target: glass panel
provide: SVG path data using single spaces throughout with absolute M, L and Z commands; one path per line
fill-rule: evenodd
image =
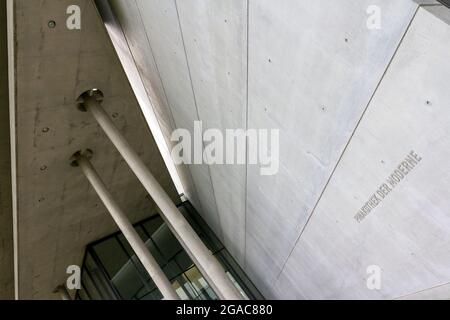
M 127 256 L 132 256 L 134 253 L 131 247 L 128 242 L 125 238 L 123 234 L 119 234 L 118 236 L 117 234 L 117 238 L 121 243 L 124 248 L 125 248 Z
M 229 253 L 224 249 L 215 255 L 219 261 L 230 274 L 229 275 L 235 283 L 235 286 L 240 290 L 243 297 L 247 299 L 258 300 L 264 299 L 257 289 L 246 275 L 242 269 Z
M 152 237 L 153 241 L 156 245 L 167 261 L 169 261 L 177 254 L 182 250 L 182 248 L 177 239 L 174 237 L 166 224 L 163 224 L 158 230 L 153 233 Z
M 223 249 L 224 247 L 220 241 L 215 235 L 214 233 L 204 221 L 199 214 L 195 214 L 195 219 L 194 214 L 190 214 L 194 209 L 187 202 L 186 205 L 179 208 L 180 211 L 194 229 L 199 236 L 207 247 L 214 253 L 218 251 Z
M 160 251 L 155 245 L 152 239 L 150 239 L 146 241 L 146 246 L 149 250 L 153 256 L 157 261 L 159 265 L 163 265 L 167 264 L 167 261 Z
M 174 288 L 177 294 L 180 298 L 182 300 L 190 300 L 189 296 L 186 293 L 182 286 L 175 280 L 174 283 Z
M 102 300 L 103 298 L 97 289 L 92 280 L 89 276 L 87 272 L 84 272 L 82 275 L 82 282 L 85 289 L 86 290 L 88 291 L 90 296 L 92 300 Z
M 186 278 L 190 281 L 192 285 L 198 294 L 200 299 L 202 300 L 209 299 L 218 299 L 217 295 L 214 292 L 210 287 L 206 280 L 203 277 L 197 268 L 198 267 L 194 267 L 185 272 L 185 274 Z
M 110 277 L 113 278 L 122 268 L 129 259 L 126 253 L 119 244 L 113 236 L 107 240 L 97 244 L 94 247 L 95 252 L 101 261 Z
M 141 301 L 142 300 L 162 300 L 163 298 L 162 294 L 157 290 L 155 290 L 142 297 Z
M 241 295 L 245 300 L 249 300 L 248 296 L 246 294 L 242 288 L 233 276 L 229 271 L 226 271 L 227 276 L 228 276 L 236 288 L 237 288 Z
M 94 260 L 92 256 L 88 253 L 86 257 L 85 266 L 88 270 L 89 275 L 104 298 L 105 299 L 116 299 L 118 298 L 115 293 L 111 287 L 111 285 L 107 276 L 101 269 Z
M 122 245 L 125 249 L 128 256 L 131 256 L 136 267 L 145 280 L 146 281 L 148 281 L 150 277 L 144 267 L 135 254 L 128 242 L 122 234 L 121 234 L 117 236 L 117 239 Z M 159 265 L 165 265 L 166 263 L 165 259 L 162 256 L 154 245 L 151 239 L 147 239 L 146 246 L 149 250 L 152 255 L 157 261 Z
M 83 286 L 82 286 L 80 290 L 78 290 L 78 294 L 79 300 L 91 300 L 87 293 L 86 292 Z
M 158 290 L 156 287 L 156 286 L 152 280 L 148 280 L 146 285 L 143 285 L 136 295 L 137 298 L 140 299 L 145 296 L 154 291 L 155 290 L 159 291 Z
M 195 289 L 189 281 L 184 274 L 179 276 L 173 281 L 173 283 L 174 287 L 177 292 L 182 299 L 185 300 L 192 300 L 197 298 L 198 294 Z
M 156 287 L 139 260 L 122 234 L 118 234 L 108 238 L 89 247 L 86 257 L 83 271 L 82 280 L 86 290 L 79 290 L 80 299 L 131 299 L 154 300 L 162 299 L 162 295 Z M 172 283 L 173 287 L 182 300 L 193 299 L 197 300 L 208 299 L 219 299 L 168 227 L 159 216 L 157 216 L 135 226 L 135 227 L 151 253 Z M 245 298 L 264 299 L 235 261 L 189 203 L 186 203 L 179 209 L 210 250 L 214 252 L 219 261 L 224 267 L 229 277 Z
M 78 293 L 77 300 L 89 300 L 84 291 L 85 290 L 80 289 Z
M 161 226 L 164 222 L 161 217 L 157 216 L 158 217 L 152 218 L 143 223 L 143 226 L 146 230 L 149 235 L 153 235 Z
M 150 277 L 145 268 L 136 255 L 133 255 L 130 260 L 134 266 L 137 270 L 140 278 L 143 283 L 148 282 L 150 279 Z
M 204 232 L 200 227 L 198 223 L 194 220 L 185 207 L 180 207 L 179 210 L 186 219 L 197 234 L 203 234 Z
M 183 270 L 178 266 L 174 260 L 171 260 L 167 265 L 163 267 L 163 270 L 168 279 L 173 279 L 182 274 Z
M 148 239 L 149 238 L 147 234 L 144 230 L 142 226 L 136 226 L 135 229 L 143 241 L 146 242 Z
M 123 299 L 127 300 L 134 299 L 138 293 L 142 286 L 147 285 L 142 276 L 138 271 L 135 266 L 131 260 L 127 261 L 121 269 L 117 271 L 115 275 L 112 279 L 112 281 L 117 289 L 120 293 Z
M 175 256 L 175 260 L 182 270 L 187 270 L 194 266 L 194 264 L 186 252 L 184 250 L 180 252 Z

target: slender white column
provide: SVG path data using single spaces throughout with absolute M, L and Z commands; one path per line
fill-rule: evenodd
M 62 301 L 63 300 L 72 300 L 65 286 L 61 285 L 62 286 L 58 286 L 54 292 L 59 294 Z
M 85 157 L 81 155 L 76 155 L 76 163 L 78 164 L 107 209 L 134 251 L 165 299 L 168 300 L 178 300 L 179 297 L 173 288 L 170 282 L 154 258 L 149 251 L 144 242 L 140 237 L 122 210 L 116 202 L 111 194 L 108 190 L 89 160 Z
M 218 261 L 207 248 L 190 225 L 183 216 L 167 194 L 154 177 L 114 124 L 95 97 L 91 96 L 85 97 L 83 106 L 92 113 L 95 118 L 106 134 L 151 196 L 159 208 L 163 218 L 181 244 L 220 299 L 233 300 L 242 300 L 242 296 L 233 284 Z

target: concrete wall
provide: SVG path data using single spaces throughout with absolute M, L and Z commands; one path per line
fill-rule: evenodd
M 170 114 L 173 124 L 167 132 L 168 136 L 174 128 L 185 128 L 193 133 L 195 120 L 203 120 L 204 128 L 245 128 L 246 88 L 246 62 L 246 26 L 245 22 L 246 6 L 244 1 L 213 2 L 179 2 L 180 8 L 172 1 L 111 1 L 112 5 L 122 25 L 144 80 L 152 75 L 157 74 L 159 79 L 151 81 L 152 86 L 146 85 L 149 91 L 157 95 L 163 93 L 159 102 L 153 98 L 155 105 L 160 110 L 159 114 Z M 245 167 L 193 165 L 189 167 L 193 185 L 186 186 L 187 193 L 196 195 L 201 201 L 192 200 L 208 223 L 222 239 L 228 248 L 240 262 L 244 262 L 245 228 Z M 223 16 L 219 21 L 207 12 L 215 12 Z M 195 12 L 191 21 L 188 14 L 182 14 L 186 10 Z M 218 49 L 228 45 L 234 45 L 224 52 Z M 163 128 L 167 127 L 167 121 L 160 119 Z M 186 32 L 186 39 L 181 28 L 193 29 Z M 186 20 L 177 21 L 180 13 Z M 208 28 L 212 33 L 205 33 L 202 28 Z M 234 53 L 239 51 L 239 56 L 235 58 Z M 195 44 L 204 44 L 201 49 Z
M 11 196 L 11 178 L 10 135 L 8 93 L 8 69 L 7 46 L 6 6 L 6 0 L 1 0 L 0 3 L 0 300 L 5 299 L 14 299 L 13 262 L 13 246 L 12 223 Z
M 16 29 L 15 33 L 16 53 L 16 98 L 15 111 L 17 118 L 15 130 L 17 138 L 18 234 L 19 298 L 24 299 L 39 299 L 60 298 L 52 291 L 67 280 L 66 268 L 71 265 L 81 265 L 87 244 L 117 231 L 116 225 L 80 170 L 70 166 L 70 159 L 74 152 L 88 148 L 94 151 L 93 164 L 117 201 L 133 223 L 156 214 L 155 204 L 90 113 L 83 113 L 78 110 L 76 100 L 81 93 L 93 88 L 99 88 L 105 95 L 103 106 L 116 125 L 147 165 L 175 203 L 179 203 L 180 199 L 149 129 L 93 2 L 88 0 L 41 1 L 15 0 Z M 81 30 L 70 30 L 66 27 L 67 7 L 75 4 L 81 7 Z M 51 19 L 56 22 L 56 28 L 49 28 L 48 23 Z
M 318 298 L 396 298 L 442 285 L 450 281 L 450 255 L 448 248 L 450 241 L 450 218 L 449 214 L 450 167 L 447 160 L 450 154 L 448 150 L 450 114 L 448 107 L 450 95 L 447 85 L 450 79 L 450 68 L 446 56 L 449 49 L 450 26 L 424 9 L 419 9 L 403 41 L 354 135 L 349 144 L 305 231 L 294 250 L 275 286 L 277 297 Z M 376 208 L 360 224 L 351 218 L 394 170 L 412 149 L 422 158 L 420 163 L 393 189 L 389 193 Z M 365 283 L 366 267 L 376 264 L 382 268 L 382 290 L 368 290 Z M 444 8 L 445 15 L 450 18 L 450 12 Z M 431 8 L 433 12 L 441 8 Z M 292 286 L 293 282 L 302 286 Z
M 446 159 L 443 136 L 446 110 L 441 109 L 447 99 L 444 61 L 448 24 L 418 6 L 435 1 L 385 0 L 293 1 L 223 1 L 201 0 L 167 1 L 111 1 L 128 39 L 140 31 L 141 42 L 130 41 L 130 49 L 142 74 L 147 74 L 145 65 L 153 65 L 158 75 L 152 86 L 163 88 L 162 104 L 156 104 L 156 110 L 173 118 L 172 126 L 192 129 L 194 120 L 202 120 L 205 128 L 247 128 L 280 129 L 280 172 L 273 176 L 261 176 L 257 166 L 189 166 L 190 171 L 202 214 L 267 298 L 397 298 L 409 295 L 450 281 L 448 258 L 445 250 L 450 232 L 445 212 L 449 209 L 446 193 L 448 168 L 441 159 Z M 360 224 L 353 217 L 369 196 L 412 149 L 424 157 L 419 168 Z M 383 291 L 368 290 L 366 284 L 366 267 L 376 264 L 384 270 Z M 376 4 L 381 10 L 381 28 L 374 30 L 367 28 L 367 8 Z M 446 12 L 442 6 L 431 6 L 435 11 Z M 432 131 L 437 122 L 443 125 Z

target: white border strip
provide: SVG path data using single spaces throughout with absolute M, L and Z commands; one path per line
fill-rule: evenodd
M 18 253 L 18 234 L 17 211 L 17 174 L 16 159 L 17 161 L 16 152 L 16 97 L 15 92 L 16 88 L 15 83 L 16 78 L 15 75 L 16 70 L 15 65 L 15 30 L 14 7 L 14 0 L 7 0 L 7 26 L 8 60 L 8 72 L 9 94 L 10 131 L 11 165 L 12 206 L 13 222 L 13 239 L 14 261 L 14 291 L 15 299 L 19 300 L 19 286 Z

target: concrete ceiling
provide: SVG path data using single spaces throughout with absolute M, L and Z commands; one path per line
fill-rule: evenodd
M 11 175 L 10 136 L 8 94 L 8 69 L 7 46 L 6 5 L 6 0 L 0 1 L 0 299 L 10 299 L 14 298 L 13 245 L 13 236 L 11 198 Z
M 134 222 L 153 214 L 155 206 L 113 146 L 108 140 L 89 113 L 82 113 L 77 110 L 75 100 L 83 92 L 92 88 L 100 88 L 105 95 L 104 106 L 119 128 L 145 161 L 156 177 L 175 202 L 179 203 L 179 198 L 155 143 L 94 5 L 90 0 L 66 0 L 56 1 L 34 0 L 16 0 L 14 10 L 15 25 L 16 101 L 15 105 L 17 149 L 17 176 L 18 262 L 19 298 L 24 299 L 58 298 L 52 292 L 57 285 L 65 282 L 68 265 L 81 265 L 85 247 L 89 243 L 117 230 L 114 223 L 80 171 L 68 165 L 71 155 L 78 150 L 88 148 L 94 151 L 93 163 L 130 218 Z M 66 27 L 67 9 L 71 5 L 78 5 L 81 9 L 81 30 L 70 30 Z M 48 24 L 51 20 L 56 22 L 56 28 L 49 28 Z
M 445 23 L 448 9 L 432 0 L 349 0 L 285 1 L 281 3 L 270 0 L 246 1 L 183 0 L 179 1 L 138 0 L 128 1 L 109 0 L 123 29 L 149 95 L 157 96 L 161 122 L 192 130 L 194 120 L 202 120 L 204 128 L 280 128 L 280 171 L 276 176 L 262 177 L 257 166 L 188 166 L 193 186 L 186 188 L 199 199 L 199 210 L 248 274 L 268 298 L 385 298 L 390 299 L 415 296 L 445 297 L 445 284 L 450 282 L 448 246 L 450 237 L 448 161 L 439 160 L 447 158 L 445 128 L 448 124 L 448 65 L 449 24 Z M 386 177 L 412 149 L 427 158 L 419 168 L 361 225 L 352 217 Z M 384 285 L 382 290 L 369 290 L 366 285 L 367 267 L 376 264 L 383 269 Z M 375 30 L 367 28 L 367 8 L 374 4 L 381 8 L 382 28 Z

